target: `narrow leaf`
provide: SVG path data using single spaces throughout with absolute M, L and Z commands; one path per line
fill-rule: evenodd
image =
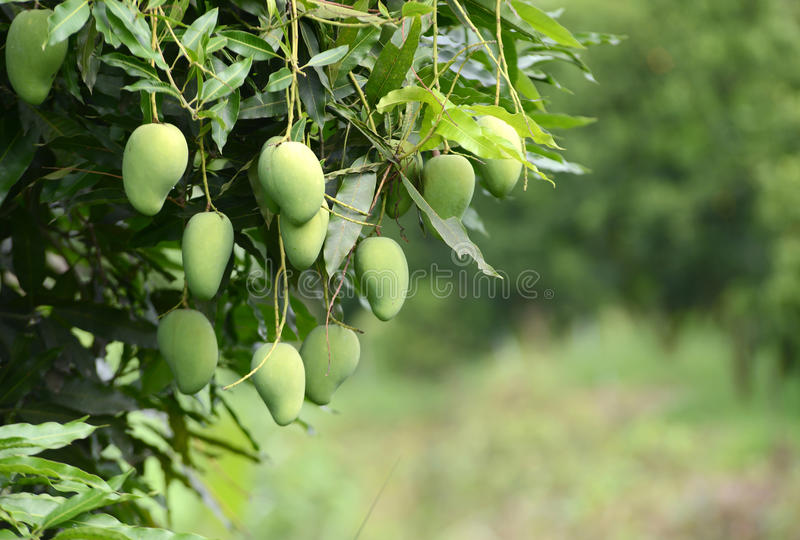
M 346 55 L 349 49 L 349 45 L 344 45 L 321 52 L 311 57 L 304 67 L 321 66 L 329 65 L 339 61 Z
M 218 76 L 209 80 L 203 85 L 201 96 L 201 101 L 205 102 L 225 97 L 238 87 L 242 85 L 252 65 L 253 60 L 252 56 L 240 61 L 235 62 L 216 75 Z
M 540 9 L 532 5 L 525 0 L 510 0 L 510 2 L 521 18 L 537 31 L 545 35 L 560 44 L 571 47 L 583 49 L 584 47 L 568 30 Z
M 218 32 L 219 36 L 225 37 L 227 41 L 225 46 L 238 54 L 245 56 L 251 56 L 255 60 L 267 60 L 271 58 L 279 58 L 280 56 L 274 52 L 267 42 L 259 37 L 244 31 L 236 30 L 227 30 Z
M 292 79 L 292 72 L 287 67 L 283 67 L 279 70 L 274 72 L 270 75 L 266 89 L 269 92 L 277 92 L 285 89 L 291 85 Z
M 51 45 L 58 43 L 66 39 L 71 35 L 79 31 L 87 21 L 90 15 L 89 0 L 66 0 L 55 8 L 53 13 L 48 18 L 48 33 L 49 37 L 48 42 Z
M 421 22 L 420 17 L 414 17 L 412 25 L 401 48 L 390 42 L 383 48 L 376 62 L 365 87 L 365 92 L 369 102 L 373 104 L 389 92 L 401 86 L 412 64 L 419 41 L 421 30 Z

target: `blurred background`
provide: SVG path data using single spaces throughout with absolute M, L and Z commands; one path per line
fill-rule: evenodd
M 302 415 L 314 432 L 276 428 L 252 388 L 237 390 L 234 397 L 269 457 L 259 466 L 231 455 L 199 463 L 206 473 L 198 481 L 214 497 L 203 500 L 178 485 L 168 488 L 174 528 L 224 538 L 379 539 L 612 538 L 800 538 L 800 333 L 800 67 L 800 3 L 793 0 L 547 0 L 544 9 L 566 8 L 561 19 L 572 30 L 594 29 L 628 36 L 620 45 L 594 47 L 586 57 L 598 83 L 565 66 L 556 76 L 576 93 L 540 86 L 556 110 L 598 117 L 594 125 L 558 134 L 568 157 L 591 171 L 557 175 L 557 189 L 536 180 L 502 204 L 480 192 L 473 201 L 489 236 L 471 233 L 489 261 L 515 281 L 523 273 L 539 276 L 527 295 L 491 296 L 485 279 L 481 290 L 439 298 L 424 282 L 392 323 L 381 323 L 353 303 L 351 322 L 364 330 L 360 369 L 337 393 L 330 411 L 307 406 Z M 441 244 L 421 236 L 411 215 L 387 234 L 406 238 L 411 270 L 437 265 L 474 280 L 476 268 L 456 265 Z M 236 431 L 222 423 L 213 434 L 236 438 Z M 219 504 L 238 519 L 234 524 L 220 518 Z

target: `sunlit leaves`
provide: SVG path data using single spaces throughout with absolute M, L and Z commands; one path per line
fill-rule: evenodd
M 48 19 L 48 33 L 49 37 L 48 41 L 51 45 L 67 39 L 71 35 L 79 31 L 89 18 L 90 14 L 89 0 L 68 0 L 58 5 Z

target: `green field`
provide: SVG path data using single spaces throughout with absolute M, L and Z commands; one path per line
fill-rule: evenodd
M 233 457 L 204 461 L 205 481 L 216 500 L 239 519 L 232 532 L 203 508 L 195 495 L 175 485 L 170 491 L 174 528 L 227 538 L 355 538 L 361 526 L 360 538 L 392 539 L 595 538 L 797 538 L 800 532 L 796 509 L 800 503 L 800 388 L 793 378 L 778 384 L 767 357 L 761 359 L 751 394 L 743 396 L 731 379 L 729 339 L 710 322 L 696 319 L 689 321 L 665 344 L 653 322 L 607 310 L 599 319 L 552 341 L 541 331 L 505 341 L 481 361 L 450 369 L 435 380 L 404 376 L 377 364 L 380 335 L 366 342 L 360 370 L 335 396 L 336 415 L 309 406 L 303 416 L 315 428 L 312 437 L 299 428 L 277 429 L 251 389 L 236 392 L 240 402 L 257 410 L 246 419 L 270 457 L 258 467 Z M 222 427 L 216 432 L 236 440 L 235 432 Z

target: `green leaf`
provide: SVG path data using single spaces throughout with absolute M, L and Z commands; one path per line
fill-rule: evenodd
M 206 540 L 205 538 L 198 535 L 187 533 L 175 533 L 164 529 L 141 527 L 134 527 L 122 523 L 115 518 L 107 514 L 93 514 L 77 521 L 77 526 L 88 526 L 100 528 L 107 531 L 113 531 L 121 533 L 132 540 Z
M 352 43 L 348 43 L 349 47 L 347 52 L 338 63 L 330 66 L 330 77 L 331 81 L 338 81 L 339 78 L 347 82 L 347 74 L 366 58 L 373 46 L 378 40 L 380 36 L 380 29 L 372 27 L 362 29 L 355 35 Z
M 57 526 L 91 510 L 115 503 L 121 502 L 128 497 L 117 495 L 116 493 L 98 489 L 90 489 L 85 492 L 73 496 L 68 499 L 51 510 L 44 518 L 37 528 L 40 531 L 49 529 Z
M 363 226 L 332 214 L 328 226 L 328 230 L 325 240 L 323 253 L 327 275 L 333 275 L 337 270 L 358 239 Z M 374 196 L 376 185 L 376 174 L 373 170 L 345 176 L 336 195 L 336 199 L 363 212 L 368 212 Z M 366 217 L 362 214 L 351 209 L 334 203 L 334 210 L 339 214 L 358 221 L 366 221 Z M 367 164 L 366 157 L 360 157 L 352 163 L 351 168 L 357 168 Z
M 278 92 L 287 88 L 292 84 L 292 71 L 287 67 L 282 67 L 281 69 L 272 73 L 269 78 L 266 88 L 267 92 Z
M 201 60 L 203 57 L 200 53 L 203 38 L 209 36 L 216 25 L 218 16 L 218 8 L 214 8 L 195 20 L 186 30 L 181 38 L 181 42 L 185 48 L 196 53 Z
M 305 3 L 315 7 L 313 13 L 316 17 L 329 20 L 353 18 L 361 22 L 379 25 L 385 20 L 380 17 L 370 13 L 352 8 L 326 0 L 305 0 Z
M 80 419 L 63 424 L 49 422 L 37 425 L 22 423 L 0 426 L 0 457 L 19 455 L 32 455 L 46 449 L 54 449 L 61 448 L 69 444 L 74 440 L 87 438 L 97 427 L 85 423 Z
M 225 46 L 231 50 L 243 56 L 251 56 L 255 61 L 266 60 L 272 58 L 280 58 L 280 55 L 276 54 L 265 40 L 250 33 L 238 30 L 226 30 L 216 33 L 220 36 L 225 37 L 227 41 Z
M 71 35 L 79 31 L 89 18 L 90 14 L 89 0 L 66 0 L 55 8 L 53 13 L 48 18 L 48 43 L 52 45 L 66 39 Z
M 523 113 L 510 113 L 502 107 L 494 105 L 471 105 L 466 107 L 479 116 L 484 115 L 496 117 L 504 121 L 516 130 L 520 137 L 533 139 L 537 144 L 541 144 L 553 148 L 559 148 L 550 134 L 543 131 L 536 121 Z
M 201 102 L 205 102 L 225 97 L 238 87 L 242 85 L 249 72 L 253 61 L 253 57 L 249 57 L 243 60 L 235 62 L 216 75 L 217 77 L 206 81 L 203 86 L 201 97 Z
M 347 53 L 349 49 L 349 45 L 344 45 L 318 53 L 309 59 L 310 60 L 302 67 L 325 66 L 335 63 L 342 59 Z
M 444 242 L 454 250 L 459 257 L 469 257 L 473 259 L 484 274 L 495 277 L 502 278 L 493 267 L 486 262 L 478 246 L 471 241 L 461 221 L 454 217 L 443 220 L 425 200 L 412 183 L 401 171 L 400 174 L 401 178 L 412 199 L 422 212 L 426 214 L 434 228 L 439 234 Z
M 108 484 L 98 476 L 86 472 L 73 466 L 37 457 L 25 456 L 12 456 L 10 457 L 0 458 L 0 474 L 6 475 L 19 474 L 57 480 L 54 484 L 63 484 L 60 490 L 76 491 L 85 489 L 85 486 L 110 491 Z
M 565 114 L 553 113 L 532 113 L 530 116 L 541 126 L 548 129 L 568 129 L 585 126 L 595 122 L 596 118 L 581 116 L 573 116 Z
M 144 91 L 150 93 L 161 93 L 168 94 L 176 98 L 180 96 L 179 92 L 173 88 L 170 84 L 161 81 L 142 79 L 135 83 L 122 87 L 123 90 L 134 92 Z
M 64 503 L 67 499 L 63 497 L 58 497 L 45 494 L 34 494 L 22 492 L 12 494 L 0 495 L 0 509 L 11 515 L 14 519 L 32 526 L 38 526 L 49 513 L 59 505 Z
M 242 101 L 240 105 L 239 119 L 244 119 L 268 118 L 285 115 L 287 111 L 286 98 L 283 92 L 278 92 L 274 93 L 266 92 L 261 94 L 257 94 Z
M 151 39 L 151 33 L 143 15 L 130 4 L 124 4 L 116 0 L 104 0 L 103 4 L 95 3 L 92 10 L 96 10 L 101 5 L 106 7 L 95 16 L 108 22 L 108 28 L 102 28 L 98 23 L 98 30 L 102 31 L 107 40 L 111 39 L 110 43 L 122 43 L 136 56 L 154 61 L 161 69 L 167 69 L 167 65 L 161 56 L 154 51 L 150 43 Z
M 226 99 L 219 102 L 206 112 L 210 113 L 215 121 L 211 124 L 212 130 L 212 137 L 221 153 L 226 143 L 228 135 L 232 130 L 238 118 L 240 105 L 240 94 L 237 89 Z
M 36 143 L 39 137 L 39 130 L 30 128 L 26 133 L 21 125 L 17 114 L 4 114 L 0 120 L 0 204 L 2 204 L 16 182 L 21 178 L 32 162 L 36 149 Z
M 101 527 L 83 526 L 78 526 L 65 529 L 52 538 L 55 540 L 132 540 L 131 537 L 121 532 L 106 528 Z
M 421 22 L 420 17 L 414 17 L 411 27 L 400 49 L 391 42 L 387 43 L 379 55 L 365 87 L 365 92 L 369 103 L 373 104 L 389 92 L 401 86 L 412 64 L 419 41 L 421 30 Z
M 110 66 L 121 68 L 130 75 L 137 77 L 146 77 L 157 81 L 159 79 L 157 71 L 148 63 L 135 57 L 116 52 L 112 52 L 101 56 L 100 60 Z
M 521 18 L 537 31 L 545 35 L 560 44 L 570 47 L 583 49 L 584 47 L 568 30 L 540 9 L 532 5 L 525 0 L 510 0 L 510 2 Z
M 412 1 L 408 1 L 403 4 L 402 11 L 402 17 L 411 17 L 419 15 L 426 15 L 433 12 L 435 10 L 434 6 L 429 5 L 418 2 Z

